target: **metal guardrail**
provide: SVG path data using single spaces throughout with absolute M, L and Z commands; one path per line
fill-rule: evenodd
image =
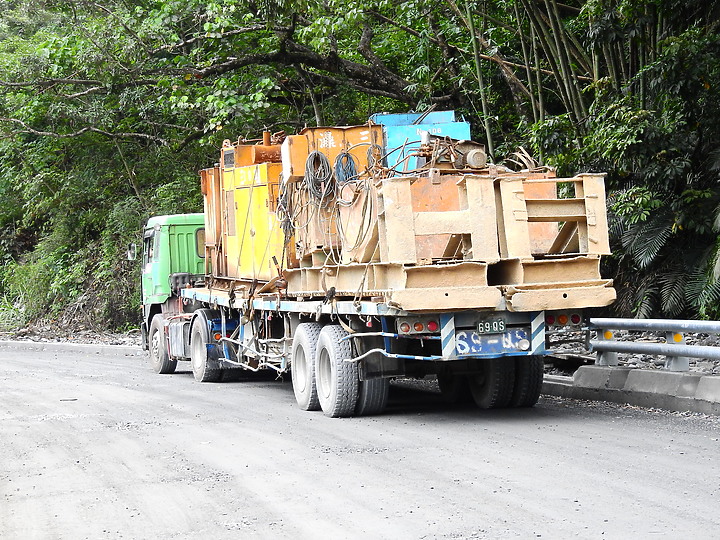
M 667 357 L 665 368 L 671 371 L 689 371 L 689 358 L 720 359 L 720 347 L 686 345 L 685 332 L 695 332 L 720 334 L 720 321 L 706 321 L 647 319 L 598 318 L 590 318 L 590 328 L 597 331 L 597 339 L 589 341 L 590 351 L 599 352 L 595 365 L 618 366 L 618 353 L 627 353 L 657 355 L 663 355 Z M 614 340 L 613 330 L 626 330 L 645 331 L 665 333 L 666 343 L 656 343 L 621 341 Z

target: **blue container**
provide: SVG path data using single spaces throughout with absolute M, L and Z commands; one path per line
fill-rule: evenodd
M 438 111 L 427 114 L 419 123 L 413 123 L 422 117 L 424 113 L 396 114 L 375 114 L 369 119 L 374 123 L 383 125 L 384 147 L 388 167 L 396 169 L 397 174 L 401 174 L 405 171 L 412 171 L 418 167 L 418 157 L 407 157 L 419 148 L 423 130 L 431 135 L 461 140 L 470 140 L 470 123 L 463 121 L 456 121 L 454 111 Z

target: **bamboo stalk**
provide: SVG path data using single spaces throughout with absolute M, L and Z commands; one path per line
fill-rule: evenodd
M 567 111 L 572 114 L 573 108 L 560 74 L 560 69 L 556 61 L 557 54 L 550 39 L 548 29 L 543 20 L 538 15 L 534 8 L 529 2 L 529 0 L 521 0 L 529 16 L 531 23 L 534 27 L 539 41 L 545 53 L 545 57 L 550 65 L 552 73 L 557 83 L 560 97 L 564 104 Z
M 543 93 L 542 81 L 540 67 L 540 62 L 537 47 L 537 42 L 534 29 L 532 25 L 530 25 L 531 41 L 536 68 L 536 79 L 538 91 L 539 121 L 544 123 L 545 119 L 545 111 Z M 541 159 L 543 157 L 541 152 Z
M 580 120 L 580 112 L 583 110 L 578 106 L 577 97 L 570 82 L 570 72 L 562 46 L 560 37 L 561 31 L 554 16 L 550 4 L 548 0 L 543 0 L 546 8 L 548 20 L 552 31 L 552 38 L 554 42 L 556 59 L 560 69 L 560 83 L 564 86 L 568 101 L 568 109 L 574 118 L 574 122 L 579 126 Z
M 485 86 L 481 68 L 478 43 L 471 11 L 470 7 L 469 0 L 465 3 L 468 25 L 470 31 L 474 56 L 474 62 L 479 85 L 483 115 L 483 120 L 487 141 L 488 154 L 494 162 L 494 148 L 491 130 L 490 129 L 488 105 Z
M 519 14 L 517 7 L 517 3 L 513 3 L 514 11 L 521 43 L 523 57 L 526 68 L 526 74 L 528 82 L 528 86 L 530 91 L 530 99 L 534 122 L 537 122 L 539 117 L 538 110 L 534 94 L 534 86 L 531 73 L 529 56 L 526 43 L 525 44 L 524 34 Z
M 568 87 L 568 93 L 572 96 L 574 104 L 578 111 L 577 117 L 586 117 L 587 113 L 581 92 L 574 75 L 574 71 L 570 57 L 567 39 L 567 33 L 562 23 L 556 1 L 552 0 L 549 2 L 545 0 L 545 3 L 548 10 L 552 7 L 552 14 L 548 11 L 548 16 L 553 24 L 556 35 L 555 39 L 558 44 L 559 57 L 563 71 L 564 78 L 566 78 Z
M 602 49 L 603 47 L 603 53 L 605 57 L 608 71 L 608 75 L 612 78 L 611 79 L 613 86 L 617 91 L 621 87 L 619 86 L 620 82 L 617 67 L 615 63 L 615 59 L 611 53 L 610 46 L 608 43 L 604 43 Z
M 617 56 L 618 62 L 622 76 L 622 81 L 621 79 L 622 84 L 621 86 L 625 84 L 628 80 L 628 76 L 626 67 L 625 62 L 625 57 L 624 50 L 622 42 L 618 41 L 616 42 Z

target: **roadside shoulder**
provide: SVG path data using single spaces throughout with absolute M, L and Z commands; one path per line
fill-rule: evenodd
M 720 415 L 720 376 L 692 373 L 620 368 L 600 366 L 581 366 L 572 377 L 546 377 L 543 386 L 543 394 L 575 399 L 600 400 L 677 411 L 690 411 L 708 414 Z
M 100 344 L 74 343 L 51 341 L 9 340 L 0 340 L 0 348 L 4 348 L 16 350 L 45 351 L 77 351 L 86 354 L 106 354 L 122 356 L 142 356 L 144 353 L 140 346 L 130 345 L 120 345 Z

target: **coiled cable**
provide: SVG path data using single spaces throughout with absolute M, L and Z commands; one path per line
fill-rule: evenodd
M 340 185 L 344 184 L 352 180 L 354 180 L 358 177 L 357 164 L 356 158 L 350 153 L 344 151 L 339 153 L 336 158 L 334 168 L 336 181 Z
M 371 144 L 367 151 L 367 158 L 368 168 L 372 169 L 377 166 L 381 167 L 386 165 L 386 160 L 383 154 L 383 147 L 377 144 Z
M 304 182 L 312 199 L 319 203 L 321 203 L 334 193 L 335 188 L 333 176 L 333 172 L 328 159 L 325 155 L 317 151 L 313 151 L 308 156 L 305 166 L 305 173 Z

